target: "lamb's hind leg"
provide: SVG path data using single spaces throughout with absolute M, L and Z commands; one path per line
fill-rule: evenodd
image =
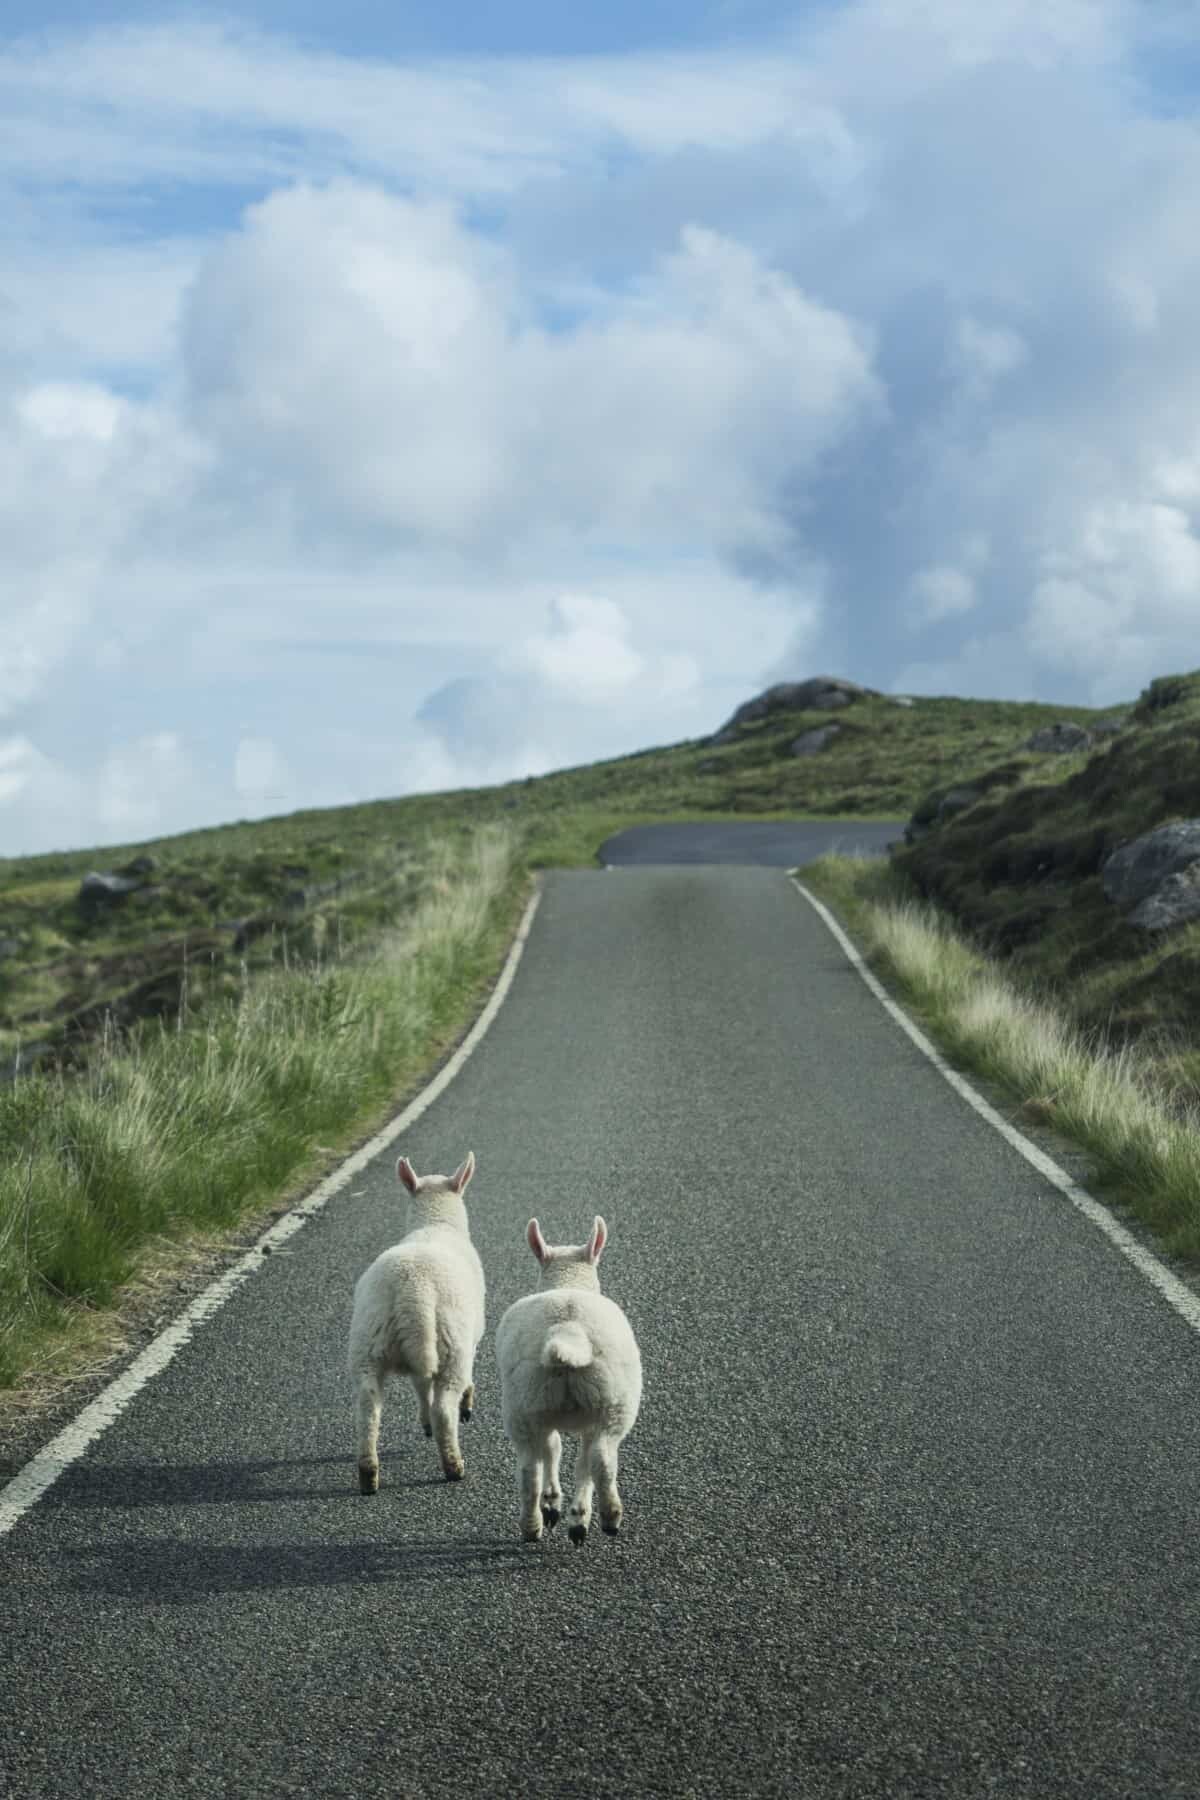
M 623 1507 L 617 1487 L 618 1441 L 608 1436 L 601 1436 L 594 1442 L 589 1463 L 597 1485 L 601 1528 L 607 1535 L 616 1535 L 620 1529 L 623 1517 Z
M 591 1466 L 592 1440 L 584 1435 L 580 1442 L 576 1463 L 576 1481 L 569 1516 L 569 1537 L 578 1548 L 584 1543 L 591 1522 L 593 1495 L 593 1478 Z
M 561 1453 L 561 1435 L 556 1431 L 552 1431 L 547 1438 L 543 1461 L 544 1483 L 541 1494 L 541 1514 L 547 1528 L 554 1529 L 562 1515 L 563 1497 L 559 1476 Z
M 463 1477 L 465 1469 L 458 1438 L 458 1412 L 460 1391 L 456 1386 L 453 1390 L 435 1380 L 431 1411 L 434 1438 L 438 1449 L 444 1474 L 449 1481 L 457 1481 Z
M 424 1435 L 427 1439 L 432 1437 L 433 1431 L 431 1416 L 431 1404 L 433 1385 L 432 1381 L 428 1376 L 412 1375 L 410 1379 L 418 1401 L 421 1427 Z
M 362 1370 L 359 1375 L 357 1398 L 358 1464 L 360 1492 L 366 1496 L 378 1492 L 379 1482 L 378 1440 L 381 1414 L 382 1384 L 379 1372 L 371 1366 Z
M 540 1504 L 543 1473 L 543 1463 L 537 1454 L 528 1444 L 518 1446 L 519 1467 L 518 1478 L 520 1525 L 523 1538 L 529 1541 L 537 1541 L 543 1534 L 543 1517 Z
M 475 1387 L 473 1381 L 466 1386 L 460 1398 L 459 1409 L 460 1422 L 467 1423 L 472 1419 L 475 1403 Z

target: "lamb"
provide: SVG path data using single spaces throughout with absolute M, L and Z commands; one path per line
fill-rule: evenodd
M 622 1524 L 623 1506 L 617 1487 L 618 1449 L 637 1419 L 642 1389 L 641 1359 L 635 1336 L 621 1307 L 600 1293 L 597 1265 L 608 1236 L 604 1219 L 597 1214 L 587 1243 L 576 1247 L 548 1246 L 535 1217 L 527 1224 L 526 1241 L 541 1266 L 540 1290 L 515 1301 L 502 1318 L 495 1342 L 502 1383 L 503 1425 L 519 1457 L 520 1527 L 525 1540 L 536 1541 L 561 1518 L 563 1496 L 559 1481 L 562 1431 L 580 1438 L 568 1535 L 578 1548 L 584 1543 L 591 1522 L 594 1486 L 599 1488 L 600 1526 L 614 1536 Z
M 373 1495 L 379 1488 L 378 1439 L 384 1381 L 388 1373 L 407 1374 L 416 1393 L 424 1435 L 435 1439 L 446 1480 L 461 1480 L 465 1467 L 458 1436 L 458 1421 L 470 1421 L 474 1405 L 473 1360 L 485 1326 L 485 1280 L 479 1257 L 471 1241 L 463 1194 L 475 1171 L 475 1155 L 470 1152 L 455 1174 L 418 1177 L 406 1156 L 399 1156 L 395 1172 L 410 1195 L 406 1235 L 372 1263 L 356 1283 L 348 1350 L 349 1373 L 356 1388 L 360 1493 Z

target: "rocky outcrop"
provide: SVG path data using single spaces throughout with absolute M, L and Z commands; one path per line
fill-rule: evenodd
M 961 784 L 929 796 L 921 803 L 904 829 L 904 840 L 911 845 L 949 818 L 967 809 L 982 797 L 984 789 L 980 786 Z
M 775 684 L 741 705 L 710 741 L 714 743 L 732 742 L 743 726 L 782 711 L 834 711 L 850 705 L 859 698 L 874 695 L 876 691 L 840 678 L 819 676 L 800 682 L 788 682 Z
M 78 894 L 78 902 L 85 911 L 93 912 L 120 903 L 130 894 L 145 886 L 143 880 L 137 875 L 127 875 L 108 872 L 89 872 L 81 882 Z
M 1132 907 L 1128 922 L 1142 929 L 1158 931 L 1200 916 L 1200 819 L 1191 819 L 1159 827 L 1119 847 L 1103 864 L 1101 877 L 1104 894 L 1111 903 L 1120 907 Z
M 1163 930 L 1200 917 L 1200 860 L 1185 869 L 1168 876 L 1156 890 L 1138 905 L 1130 915 L 1129 922 L 1142 929 L 1154 931 Z
M 1085 728 L 1069 722 L 1062 721 L 1037 729 L 1026 741 L 1025 747 L 1033 752 L 1066 754 L 1088 749 L 1092 742 L 1092 736 Z
M 828 726 L 815 728 L 796 738 L 789 746 L 789 754 L 796 757 L 813 755 L 824 749 L 838 735 L 840 728 L 836 723 Z

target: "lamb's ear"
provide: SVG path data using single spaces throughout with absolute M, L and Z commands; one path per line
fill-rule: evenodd
M 544 1263 L 547 1253 L 547 1246 L 536 1218 L 529 1220 L 526 1232 L 526 1241 L 531 1251 L 540 1263 Z
M 450 1185 L 457 1193 L 461 1194 L 470 1181 L 475 1171 L 475 1160 L 473 1152 L 468 1152 L 467 1156 L 450 1180 Z
M 598 1260 L 607 1240 L 607 1229 L 604 1219 L 597 1214 L 594 1219 L 593 1227 L 587 1245 L 587 1260 L 594 1265 Z
M 397 1176 L 410 1193 L 416 1194 L 419 1179 L 407 1157 L 401 1155 L 398 1159 L 396 1166 Z

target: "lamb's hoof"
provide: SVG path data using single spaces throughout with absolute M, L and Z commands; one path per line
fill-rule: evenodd
M 465 1474 L 465 1466 L 461 1458 L 456 1461 L 443 1463 L 443 1471 L 447 1482 L 456 1482 L 462 1480 Z
M 605 1519 L 601 1518 L 601 1528 L 606 1535 L 615 1537 L 619 1532 L 621 1528 L 621 1518 L 609 1519 Z
M 464 1405 L 460 1407 L 459 1417 L 461 1423 L 469 1423 L 472 1419 L 473 1415 L 473 1411 L 471 1407 Z
M 371 1495 L 377 1492 L 379 1487 L 379 1466 L 361 1463 L 358 1468 L 360 1493 L 364 1495 Z
M 587 1534 L 587 1528 L 579 1524 L 574 1524 L 569 1529 L 569 1536 L 571 1541 L 577 1548 L 581 1548 L 585 1542 Z
M 541 1508 L 542 1518 L 547 1528 L 552 1530 L 558 1523 L 562 1516 L 559 1508 L 543 1503 Z
M 424 1437 L 428 1440 L 431 1440 L 433 1436 L 432 1424 L 423 1424 L 422 1429 Z
M 523 1527 L 522 1532 L 523 1539 L 527 1542 L 535 1542 L 540 1541 L 542 1534 L 542 1525 L 539 1523 L 535 1525 L 527 1525 Z

